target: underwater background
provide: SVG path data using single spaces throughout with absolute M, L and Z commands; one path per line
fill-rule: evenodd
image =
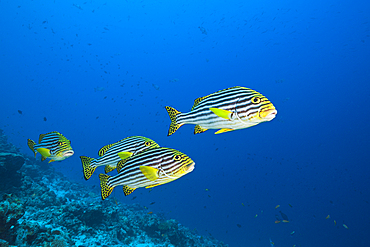
M 200 235 L 212 237 L 230 246 L 367 246 L 370 229 L 370 171 L 368 157 L 369 148 L 370 46 L 370 5 L 367 1 L 85 1 L 6 1 L 0 0 L 1 33 L 0 38 L 0 107 L 0 126 L 9 141 L 33 161 L 33 154 L 27 145 L 27 139 L 38 140 L 38 135 L 57 130 L 71 140 L 75 155 L 61 162 L 42 163 L 42 167 L 49 166 L 64 175 L 64 179 L 80 185 L 86 191 L 100 195 L 98 174 L 104 171 L 100 166 L 89 181 L 84 180 L 79 155 L 95 157 L 101 147 L 129 136 L 142 135 L 155 140 L 160 146 L 174 148 L 190 156 L 196 162 L 194 171 L 176 181 L 150 189 L 139 189 L 125 197 L 119 187 L 111 194 L 121 205 L 140 205 L 149 211 L 177 221 L 190 229 L 195 229 Z M 182 112 L 188 112 L 196 98 L 233 86 L 242 86 L 254 89 L 266 96 L 275 106 L 278 113 L 274 120 L 250 128 L 217 135 L 211 129 L 201 134 L 193 135 L 193 125 L 185 125 L 171 136 L 167 136 L 170 120 L 164 106 L 171 106 Z M 274 223 L 283 215 L 289 218 L 289 222 Z M 102 200 L 98 197 L 91 204 L 98 205 Z

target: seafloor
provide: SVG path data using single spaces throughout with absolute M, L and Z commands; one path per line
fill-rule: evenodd
M 202 236 L 182 225 L 174 219 L 167 220 L 155 214 L 148 214 L 144 207 L 137 204 L 131 205 L 117 203 L 113 197 L 102 201 L 99 195 L 90 191 L 82 185 L 70 181 L 60 173 L 55 172 L 54 168 L 45 162 L 36 161 L 33 157 L 20 153 L 18 149 L 8 142 L 6 137 L 0 128 L 0 246 L 51 246 L 55 247 L 70 246 L 98 246 L 102 247 L 113 246 L 134 246 L 141 247 L 164 246 L 168 247 L 197 246 L 229 246 L 213 238 Z

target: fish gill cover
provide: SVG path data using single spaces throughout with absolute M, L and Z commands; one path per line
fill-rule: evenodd
M 43 176 L 48 180 L 38 179 L 34 186 L 41 191 L 63 184 L 69 192 L 62 196 L 39 195 L 34 187 L 26 199 L 35 194 L 33 200 L 61 201 L 61 208 L 66 203 L 81 201 L 84 210 L 66 208 L 62 214 L 74 215 L 80 222 L 84 211 L 102 205 L 121 204 L 130 209 L 135 203 L 146 207 L 148 215 L 161 215 L 168 220 L 173 219 L 192 229 L 196 228 L 201 235 L 213 236 L 233 247 L 258 246 L 367 246 L 370 229 L 370 196 L 368 155 L 370 138 L 368 109 L 370 93 L 370 2 L 364 0 L 342 1 L 333 0 L 291 1 L 242 0 L 218 1 L 128 0 L 123 1 L 75 0 L 52 1 L 0 0 L 0 127 L 19 151 L 5 148 L 6 169 L 14 169 L 14 176 L 3 176 L 0 185 L 2 193 L 9 194 L 9 188 L 19 188 L 23 183 L 21 170 L 25 169 L 31 178 Z M 194 171 L 173 182 L 150 189 L 138 189 L 127 197 L 118 187 L 104 202 L 97 201 L 90 206 L 72 192 L 99 195 L 99 174 L 105 172 L 103 167 L 87 170 L 90 179 L 85 181 L 80 156 L 97 158 L 100 148 L 131 136 L 144 136 L 155 140 L 160 146 L 176 149 L 188 155 L 196 163 Z M 278 112 L 273 120 L 256 126 L 215 135 L 219 129 L 205 131 L 203 125 L 185 124 L 172 135 L 167 136 L 171 121 L 165 107 L 170 106 L 182 113 L 190 112 L 195 100 L 235 85 L 255 90 L 269 99 Z M 27 139 L 37 140 L 38 135 L 53 132 L 63 133 L 71 142 L 75 154 L 59 162 L 35 162 L 34 155 L 27 145 Z M 19 202 L 23 198 L 14 192 L 12 196 L 2 199 L 1 209 L 12 217 L 5 226 L 31 223 L 22 219 L 31 216 Z M 227 112 L 213 109 L 215 114 L 245 123 L 239 110 Z M 30 214 L 37 216 L 44 210 L 37 208 Z M 65 176 L 48 174 L 53 169 Z M 23 231 L 24 236 L 31 240 L 34 236 Z M 15 206 L 11 212 L 8 205 Z

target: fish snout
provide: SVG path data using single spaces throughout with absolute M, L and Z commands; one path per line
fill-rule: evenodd
M 275 118 L 277 114 L 277 110 L 274 108 L 269 108 L 271 109 L 267 109 L 262 112 L 260 112 L 260 117 L 265 121 L 270 121 Z
M 189 173 L 193 171 L 195 167 L 195 162 L 193 162 L 187 166 L 187 172 Z
M 68 150 L 64 152 L 63 155 L 65 157 L 69 157 L 73 155 L 74 153 L 74 151 L 72 150 Z

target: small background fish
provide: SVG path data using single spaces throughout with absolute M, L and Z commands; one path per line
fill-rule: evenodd
M 28 139 L 28 144 L 29 148 L 33 151 L 36 158 L 36 154 L 39 153 L 42 155 L 41 162 L 48 158 L 50 159 L 49 163 L 55 161 L 61 161 L 73 155 L 74 153 L 71 146 L 71 141 L 58 132 L 54 131 L 46 134 L 41 134 L 39 137 L 39 141 L 37 145 L 32 139 Z

